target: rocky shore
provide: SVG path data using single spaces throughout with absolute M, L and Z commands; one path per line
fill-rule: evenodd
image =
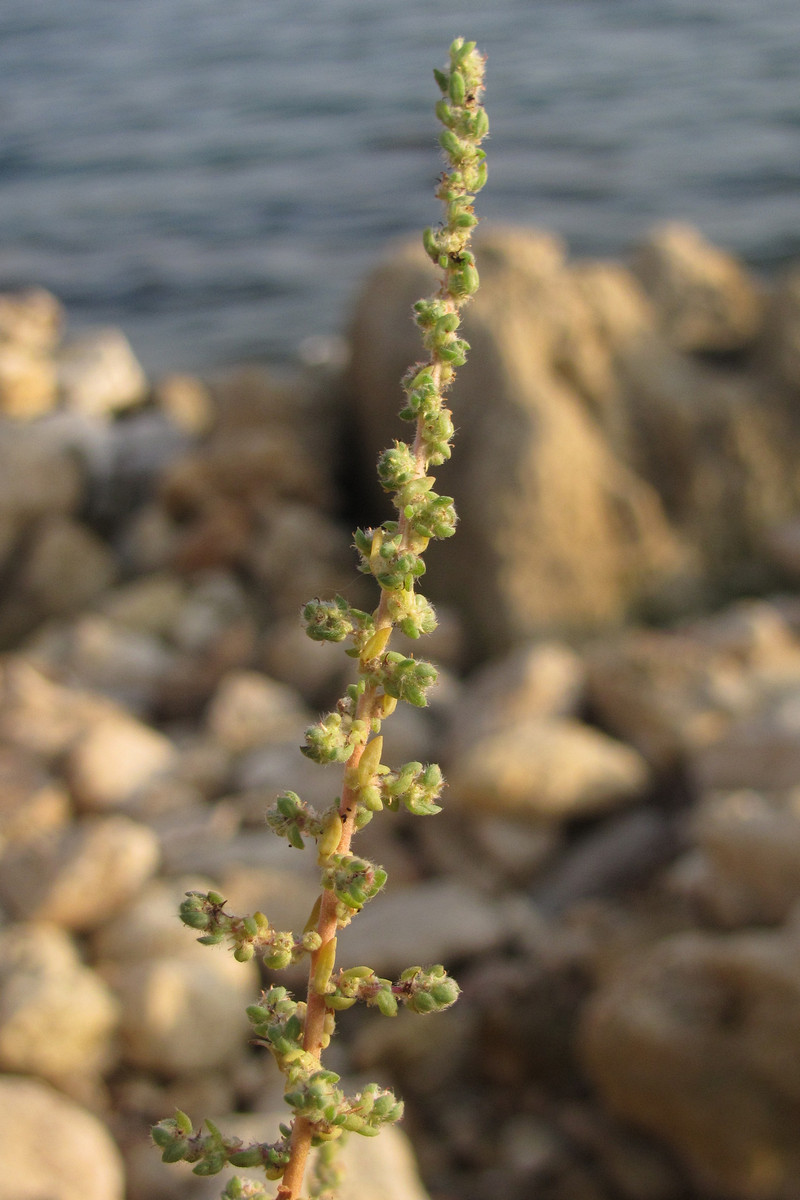
M 449 781 L 444 812 L 433 821 L 388 814 L 367 827 L 361 845 L 390 872 L 388 890 L 341 937 L 342 958 L 390 974 L 414 962 L 446 961 L 465 991 L 458 1007 L 439 1019 L 346 1013 L 329 1062 L 350 1081 L 367 1075 L 397 1086 L 407 1103 L 403 1132 L 350 1141 L 373 1200 L 530 1200 L 796 1200 L 800 1184 L 800 268 L 767 286 L 689 227 L 657 228 L 629 262 L 571 262 L 556 237 L 533 231 L 497 229 L 476 242 L 483 285 L 464 325 L 473 352 L 453 394 L 457 448 L 440 477 L 462 516 L 458 537 L 432 548 L 425 592 L 437 603 L 441 625 L 424 648 L 441 668 L 431 708 L 399 711 L 385 727 L 388 760 L 440 760 Z M 244 1008 L 260 990 L 258 968 L 197 944 L 175 915 L 186 888 L 214 885 L 238 912 L 262 908 L 280 927 L 303 926 L 314 893 L 315 863 L 271 837 L 262 813 L 284 787 L 323 807 L 337 791 L 337 777 L 298 754 L 303 728 L 338 697 L 348 675 L 341 649 L 309 642 L 297 622 L 302 601 L 337 592 L 371 608 L 369 585 L 354 574 L 351 529 L 387 515 L 371 484 L 376 451 L 398 436 L 399 378 L 419 353 L 408 308 L 431 284 L 421 252 L 401 243 L 365 283 L 351 323 L 349 365 L 281 382 L 254 368 L 207 380 L 178 375 L 149 381 L 118 329 L 67 339 L 59 301 L 42 290 L 0 297 L 0 1096 L 0 1200 L 212 1200 L 223 1184 L 160 1163 L 146 1129 L 177 1106 L 240 1132 L 282 1119 L 279 1077 L 249 1043 Z

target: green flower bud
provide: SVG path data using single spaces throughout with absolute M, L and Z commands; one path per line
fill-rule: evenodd
M 261 1166 L 263 1162 L 263 1157 L 259 1145 L 254 1145 L 227 1155 L 231 1165 L 242 1168 L 253 1168 Z
M 375 994 L 374 1002 L 383 1016 L 393 1017 L 397 1015 L 398 1007 L 397 999 L 390 989 L 382 989 Z
M 254 955 L 254 946 L 250 943 L 244 943 L 236 948 L 234 951 L 234 958 L 238 961 L 243 963 L 251 960 Z
M 446 73 L 434 67 L 433 74 L 436 82 L 442 92 L 447 92 L 448 88 L 448 77 Z
M 225 1167 L 227 1159 L 224 1150 L 207 1153 L 206 1157 L 197 1163 L 193 1169 L 193 1173 L 199 1176 L 209 1176 L 217 1174 Z
M 466 93 L 466 88 L 463 74 L 457 70 L 453 70 L 449 76 L 448 90 L 450 98 L 453 104 L 457 106 L 463 105 Z
M 431 260 L 436 262 L 440 253 L 436 236 L 431 228 L 426 228 L 423 233 L 422 237 L 424 250 Z
M 168 1145 L 164 1147 L 161 1157 L 162 1162 L 167 1163 L 174 1163 L 183 1160 L 190 1147 L 187 1139 L 179 1138 L 174 1140 Z

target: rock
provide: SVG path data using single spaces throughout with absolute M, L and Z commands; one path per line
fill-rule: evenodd
M 168 1077 L 222 1068 L 231 1070 L 244 1052 L 251 1028 L 243 1008 L 258 998 L 258 982 L 255 962 L 244 964 L 236 962 L 225 947 L 196 946 L 197 956 L 153 957 L 126 964 L 104 966 L 104 974 L 118 995 L 121 1009 L 122 1058 L 127 1064 Z
M 709 862 L 713 873 L 701 892 L 705 905 L 724 918 L 730 910 L 731 893 L 738 901 L 737 923 L 741 925 L 785 921 L 800 895 L 800 788 L 783 793 L 765 793 L 743 788 L 737 791 L 706 795 L 692 814 L 692 833 L 698 846 Z
M 781 384 L 795 393 L 800 389 L 800 266 L 794 264 L 780 279 L 770 298 L 764 325 L 763 348 L 768 367 L 771 367 Z
M 111 590 L 98 600 L 97 606 L 110 621 L 136 633 L 164 639 L 170 638 L 179 620 L 187 595 L 186 585 L 177 575 L 164 571 L 143 574 Z
M 506 884 L 527 885 L 555 855 L 561 844 L 558 828 L 551 824 L 533 825 L 522 825 L 517 821 L 500 817 L 487 816 L 475 818 L 473 827 L 482 862 L 487 859 Z
M 273 743 L 293 736 L 299 742 L 305 728 L 315 719 L 305 708 L 296 690 L 253 671 L 235 671 L 224 676 L 210 702 L 206 716 L 206 731 L 233 755 L 247 752 L 267 743 Z
M 454 496 L 462 521 L 460 536 L 437 547 L 429 562 L 425 593 L 462 608 L 474 657 L 505 651 L 511 644 L 538 635 L 598 628 L 618 621 L 684 573 L 686 561 L 653 489 L 616 459 L 582 397 L 568 386 L 557 366 L 574 291 L 563 276 L 561 249 L 544 235 L 499 230 L 483 238 L 477 249 L 483 287 L 465 313 L 464 331 L 473 348 L 468 364 L 458 375 L 452 398 L 460 448 L 447 468 L 446 490 Z M 404 244 L 368 281 L 358 302 L 353 328 L 352 389 L 367 462 L 396 435 L 397 380 L 420 353 L 416 332 L 406 316 L 412 302 L 431 291 L 434 281 L 420 248 Z M 475 562 L 484 564 L 480 587 L 474 587 Z M 554 294 L 559 301 L 557 316 L 552 316 Z
M 243 557 L 245 566 L 257 583 L 269 597 L 271 609 L 279 616 L 295 615 L 304 602 L 315 596 L 328 596 L 344 591 L 356 603 L 361 601 L 359 581 L 354 579 L 353 566 L 352 535 L 348 527 L 326 515 L 325 511 L 313 505 L 284 502 L 275 506 L 268 521 L 248 543 Z
M 82 607 L 111 585 L 118 571 L 113 554 L 102 540 L 87 527 L 66 516 L 55 515 L 40 522 L 33 532 L 13 585 L 20 599 L 35 618 L 70 613 Z
M 214 422 L 214 405 L 208 388 L 198 379 L 192 376 L 177 374 L 170 374 L 158 380 L 153 388 L 153 399 L 162 411 L 177 428 L 193 437 L 201 436 L 209 432 Z
M 271 677 L 296 689 L 308 705 L 315 708 L 329 706 L 341 695 L 350 679 L 349 662 L 343 662 L 342 646 L 328 642 L 315 642 L 308 637 L 297 615 L 293 614 L 270 623 L 263 640 L 261 665 Z
M 167 772 L 175 763 L 177 757 L 174 745 L 165 735 L 120 712 L 96 721 L 70 749 L 65 764 L 65 773 L 77 804 L 84 810 L 100 811 L 123 806 L 152 781 Z
M 800 641 L 776 606 L 763 602 L 737 604 L 711 617 L 669 632 L 634 630 L 619 638 L 597 643 L 586 656 L 587 686 L 590 704 L 605 728 L 637 747 L 654 766 L 666 767 L 682 756 L 703 756 L 725 737 L 735 721 L 751 721 L 768 701 L 770 709 L 787 702 L 800 684 Z
M 233 785 L 240 794 L 237 804 L 244 818 L 251 824 L 262 821 L 264 810 L 277 794 L 289 787 L 315 808 L 324 810 L 341 788 L 342 772 L 334 766 L 324 769 L 299 753 L 300 741 L 295 737 L 288 741 L 261 746 L 241 756 L 235 764 L 233 772 Z
M 59 339 L 64 319 L 62 307 L 56 297 L 44 289 L 32 288 L 15 293 L 0 293 L 0 342 L 13 345 L 40 353 L 47 353 L 54 349 Z
M 145 962 L 152 958 L 185 958 L 191 961 L 207 962 L 207 955 L 213 948 L 199 946 L 191 930 L 181 922 L 177 912 L 187 890 L 208 890 L 212 885 L 209 880 L 198 875 L 187 876 L 176 879 L 151 879 L 132 903 L 93 933 L 92 944 L 95 958 L 102 963 L 128 964 Z
M 633 258 L 633 269 L 653 304 L 659 324 L 672 344 L 682 351 L 721 353 L 741 350 L 752 344 L 759 331 L 762 317 L 762 300 L 755 285 L 738 262 L 731 256 L 707 242 L 694 227 L 677 223 L 668 223 L 655 228 L 637 248 Z
M 64 787 L 48 776 L 36 758 L 18 747 L 0 744 L 0 856 L 7 845 L 38 837 L 42 833 L 65 828 L 70 815 L 70 799 Z
M 80 1087 L 80 1082 L 107 1068 L 112 1060 L 112 1038 L 119 1016 L 118 1005 L 111 991 L 95 973 L 82 964 L 70 938 L 60 930 L 49 926 L 23 923 L 0 931 L 0 1070 L 37 1075 L 69 1091 Z
M 95 722 L 119 713 L 119 709 L 109 700 L 86 691 L 69 687 L 51 680 L 22 657 L 9 656 L 0 661 L 0 736 L 46 759 L 54 759 L 64 754 L 78 738 L 87 733 Z
M 44 431 L 24 426 L 5 425 L 0 430 L 0 514 L 5 518 L 13 519 L 17 528 L 23 528 L 38 518 L 56 514 L 72 513 L 80 502 L 83 490 L 83 472 L 75 457 Z
M 625 892 L 649 879 L 655 870 L 677 854 L 681 844 L 674 822 L 658 810 L 639 808 L 609 818 L 565 850 L 543 877 L 535 881 L 531 893 L 538 910 L 549 915 L 567 912 L 578 903 L 594 897 Z
M 453 800 L 475 811 L 515 817 L 536 822 L 554 822 L 610 810 L 641 795 L 650 781 L 647 766 L 638 752 L 574 719 L 553 717 L 523 720 L 475 738 L 449 769 L 450 793 Z
M 581 1058 L 604 1103 L 620 1116 L 661 1139 L 685 1160 L 701 1190 L 745 1200 L 772 1200 L 791 1195 L 800 1170 L 797 1124 L 800 1113 L 800 1070 L 796 1056 L 786 1051 L 800 1040 L 800 945 L 796 929 L 774 933 L 751 933 L 723 936 L 689 933 L 669 938 L 625 962 L 600 988 L 584 1010 L 579 1047 Z
M 103 693 L 117 703 L 135 711 L 146 712 L 154 707 L 162 684 L 174 665 L 176 655 L 153 634 L 127 627 L 121 623 L 96 614 L 87 614 L 68 623 L 48 624 L 27 642 L 28 657 L 47 670 L 63 678 L 69 678 L 73 684 Z
M 146 377 L 127 339 L 119 329 L 109 328 L 88 333 L 63 347 L 57 358 L 59 384 L 64 405 L 68 409 L 92 417 L 109 417 L 141 403 L 145 396 L 148 386 Z
M 39 1080 L 4 1075 L 0 1080 L 0 1107 L 4 1115 L 0 1130 L 0 1157 L 5 1167 L 0 1182 L 0 1200 L 99 1200 L 123 1200 L 125 1190 L 123 1165 L 119 1152 L 106 1128 L 96 1117 Z
M 421 883 L 401 890 L 393 889 L 373 901 L 339 937 L 339 958 L 343 966 L 367 964 L 380 975 L 395 975 L 413 964 L 452 963 L 457 960 L 480 957 L 503 942 L 506 930 L 502 907 L 496 902 L 480 896 L 474 890 L 455 882 L 441 880 Z
M 27 421 L 34 420 L 53 410 L 57 402 L 57 382 L 55 369 L 51 359 L 15 345 L 0 345 L 0 411 L 5 417 Z
M 85 819 L 62 833 L 50 834 L 8 848 L 3 858 L 0 876 L 0 898 L 9 911 L 20 918 L 52 922 L 66 929 L 85 931 L 96 928 L 129 903 L 156 870 L 159 854 L 158 838 L 150 829 L 123 816 Z
M 761 710 L 745 715 L 731 723 L 722 737 L 710 745 L 698 748 L 691 758 L 692 775 L 703 790 L 723 790 L 737 788 L 749 788 L 773 791 L 794 787 L 800 778 L 800 685 L 795 692 L 772 704 L 765 703 Z
M 529 718 L 575 716 L 584 686 L 584 670 L 579 656 L 562 643 L 544 641 L 520 644 L 503 657 L 490 660 L 470 676 L 450 714 L 446 758 L 457 760 L 460 750 L 467 749 L 475 738 Z

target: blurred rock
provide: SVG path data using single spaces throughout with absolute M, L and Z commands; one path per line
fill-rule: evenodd
M 731 893 L 737 897 L 736 917 L 739 925 L 784 921 L 800 898 L 800 788 L 783 793 L 766 793 L 743 788 L 737 791 L 706 795 L 692 814 L 692 831 L 695 842 L 708 860 L 713 872 L 701 892 L 704 903 L 719 917 L 725 918 L 730 909 Z
M 579 655 L 565 645 L 554 642 L 520 644 L 503 657 L 490 660 L 470 676 L 450 714 L 446 758 L 457 760 L 460 751 L 467 749 L 475 738 L 530 718 L 574 716 L 583 692 L 584 670 Z
M 35 619 L 74 611 L 87 604 L 112 584 L 118 572 L 114 555 L 100 538 L 84 525 L 66 516 L 56 515 L 41 521 L 32 533 L 14 583 L 19 598 Z
M 294 689 L 253 671 L 230 672 L 223 677 L 209 705 L 206 716 L 206 732 L 232 754 L 239 754 L 269 743 L 278 742 L 291 735 L 300 740 L 305 727 L 314 720 Z
M 392 889 L 374 900 L 339 937 L 339 956 L 344 967 L 368 963 L 379 975 L 395 975 L 413 964 L 452 963 L 463 958 L 477 958 L 502 943 L 506 934 L 503 908 L 496 902 L 480 896 L 468 887 L 454 881 L 437 880 L 423 883 L 402 890 Z
M 796 1137 L 800 1107 L 800 1070 L 797 1056 L 786 1051 L 800 1041 L 800 944 L 796 930 L 719 936 L 691 933 L 668 939 L 624 963 L 590 1001 L 583 1016 L 580 1049 L 583 1062 L 602 1099 L 612 1111 L 663 1140 L 688 1162 L 700 1189 L 745 1200 L 775 1200 L 792 1194 L 800 1171 L 800 1143 Z
M 698 749 L 692 756 L 691 763 L 693 775 L 702 789 L 755 788 L 769 791 L 791 788 L 800 780 L 800 682 L 794 691 L 775 703 L 764 702 L 763 707 L 732 722 L 723 736 L 712 744 Z
M 764 356 L 768 365 L 772 368 L 780 382 L 794 393 L 800 390 L 800 266 L 795 264 L 788 269 L 779 281 L 770 298 L 765 323 L 763 342 Z
M 236 962 L 226 948 L 193 945 L 198 954 L 163 957 L 156 956 L 125 964 L 105 965 L 104 974 L 119 998 L 121 1017 L 122 1057 L 126 1063 L 167 1077 L 219 1068 L 231 1069 L 244 1052 L 251 1027 L 243 1009 L 258 998 L 258 975 L 255 962 L 244 964 Z
M 42 288 L 30 288 L 17 292 L 0 294 L 0 343 L 11 344 L 44 354 L 54 349 L 58 342 L 64 321 L 64 315 L 61 304 L 53 294 Z
M 333 643 L 311 641 L 296 613 L 270 623 L 262 644 L 262 664 L 267 673 L 277 680 L 296 688 L 306 702 L 314 707 L 329 705 L 342 693 L 352 674 L 350 663 L 343 663 L 340 646 Z
M 22 657 L 11 655 L 0 661 L 0 736 L 46 759 L 54 759 L 66 752 L 80 736 L 87 734 L 95 722 L 119 714 L 119 709 L 110 700 L 87 691 L 69 687 L 50 679 Z
M 56 371 L 50 359 L 40 354 L 14 344 L 0 344 L 0 413 L 15 420 L 31 421 L 51 411 L 56 407 L 58 395 Z
M 39 1080 L 3 1075 L 0 1079 L 0 1107 L 4 1115 L 0 1128 L 0 1154 L 4 1167 L 0 1182 L 0 1200 L 123 1200 L 125 1190 L 123 1164 L 119 1153 L 109 1133 L 99 1119 Z
M 123 816 L 104 818 L 88 818 L 62 832 L 42 835 L 37 839 L 10 845 L 2 859 L 0 875 L 0 900 L 16 918 L 51 922 L 66 929 L 84 931 L 96 928 L 130 902 L 158 866 L 158 838 L 150 829 Z
M 60 350 L 57 360 L 59 384 L 65 408 L 93 417 L 109 417 L 139 404 L 145 397 L 148 385 L 146 377 L 127 339 L 121 331 L 115 328 L 95 330 L 67 344 Z
M 121 712 L 97 721 L 70 748 L 65 765 L 65 773 L 78 806 L 89 811 L 101 811 L 122 806 L 155 778 L 166 773 L 176 760 L 176 749 L 165 735 Z
M 637 248 L 633 257 L 632 268 L 653 304 L 658 322 L 671 344 L 684 351 L 714 353 L 737 351 L 751 345 L 759 331 L 762 317 L 762 299 L 754 283 L 736 259 L 711 244 L 692 226 L 669 222 L 653 229 Z
M 586 659 L 589 701 L 604 726 L 639 749 L 653 765 L 665 767 L 684 755 L 700 756 L 724 739 L 736 720 L 748 721 L 770 697 L 773 705 L 789 699 L 800 684 L 800 641 L 776 606 L 763 602 L 736 604 L 718 614 L 671 631 L 633 630 L 621 637 L 594 644 Z
M 177 428 L 194 437 L 201 436 L 208 433 L 213 426 L 215 414 L 212 398 L 208 389 L 199 379 L 189 375 L 169 374 L 158 380 L 153 388 L 153 399 L 161 410 Z
M 65 788 L 47 774 L 36 758 L 17 746 L 0 744 L 0 857 L 7 845 L 35 838 L 42 834 L 65 827 L 71 815 L 70 799 Z
M 92 612 L 69 622 L 51 623 L 44 626 L 27 641 L 27 658 L 43 669 L 71 681 L 73 685 L 88 688 L 107 696 L 119 705 L 140 713 L 151 712 L 160 693 L 162 683 L 174 666 L 175 654 L 153 634 L 132 628 Z
M 450 793 L 455 801 L 477 812 L 554 822 L 585 816 L 612 809 L 642 795 L 649 783 L 649 772 L 643 759 L 635 750 L 573 719 L 552 717 L 521 720 L 475 738 L 449 770 Z
M 112 1061 L 112 1037 L 118 1021 L 119 1007 L 108 986 L 83 964 L 69 936 L 52 926 L 22 923 L 0 931 L 0 1070 L 36 1075 L 69 1091 L 81 1089 L 81 1083 L 109 1067 Z

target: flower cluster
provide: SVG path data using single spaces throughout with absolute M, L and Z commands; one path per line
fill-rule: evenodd
M 413 312 L 428 359 L 411 366 L 403 381 L 404 402 L 400 416 L 415 427 L 412 441 L 397 441 L 379 457 L 378 477 L 396 512 L 379 527 L 355 531 L 359 570 L 373 577 L 381 598 L 372 614 L 355 608 L 342 596 L 310 600 L 301 611 L 306 633 L 314 641 L 349 642 L 345 652 L 357 661 L 356 677 L 334 709 L 307 730 L 302 752 L 316 764 L 344 764 L 341 794 L 324 813 L 316 811 L 291 790 L 278 795 L 266 814 L 269 827 L 299 850 L 315 842 L 320 874 L 320 893 L 301 934 L 274 929 L 263 912 L 243 917 L 226 912 L 224 896 L 214 891 L 187 893 L 179 914 L 204 945 L 226 943 L 240 962 L 257 957 L 268 971 L 279 971 L 308 958 L 308 986 L 305 1000 L 297 1001 L 284 986 L 270 985 L 247 1010 L 255 1044 L 269 1052 L 285 1079 L 284 1099 L 291 1113 L 276 1142 L 243 1144 L 238 1138 L 225 1136 L 211 1121 L 198 1131 L 181 1111 L 153 1127 L 153 1139 L 166 1162 L 188 1161 L 199 1175 L 215 1175 L 227 1165 L 262 1169 L 267 1180 L 281 1180 L 276 1200 L 299 1200 L 309 1149 L 318 1149 L 315 1181 L 309 1183 L 311 1197 L 332 1197 L 338 1177 L 332 1151 L 345 1132 L 373 1136 L 402 1114 L 402 1102 L 373 1083 L 348 1098 L 338 1075 L 322 1066 L 321 1056 L 334 1034 L 337 1014 L 360 1002 L 392 1018 L 401 1006 L 420 1014 L 442 1011 L 456 1001 L 460 989 L 441 964 L 409 967 L 393 982 L 366 966 L 337 969 L 338 934 L 386 884 L 385 869 L 352 852 L 351 839 L 377 812 L 403 809 L 420 818 L 437 814 L 444 781 L 438 765 L 409 762 L 394 768 L 383 763 L 382 723 L 401 702 L 424 708 L 437 674 L 433 664 L 389 648 L 394 628 L 414 640 L 436 629 L 435 609 L 415 588 L 425 570 L 423 556 L 431 540 L 451 538 L 458 523 L 452 497 L 436 493 L 431 470 L 449 460 L 455 425 L 444 396 L 470 348 L 460 333 L 461 309 L 478 288 L 479 278 L 468 240 L 476 221 L 472 201 L 486 180 L 485 156 L 479 145 L 488 132 L 488 119 L 481 105 L 484 63 L 474 44 L 459 38 L 451 45 L 448 69 L 434 72 L 441 96 L 435 112 L 444 127 L 439 140 L 447 162 L 435 193 L 444 205 L 445 221 L 424 233 L 423 246 L 441 274 L 436 294 L 415 304 Z M 267 1200 L 262 1185 L 233 1178 L 225 1187 L 222 1200 Z

